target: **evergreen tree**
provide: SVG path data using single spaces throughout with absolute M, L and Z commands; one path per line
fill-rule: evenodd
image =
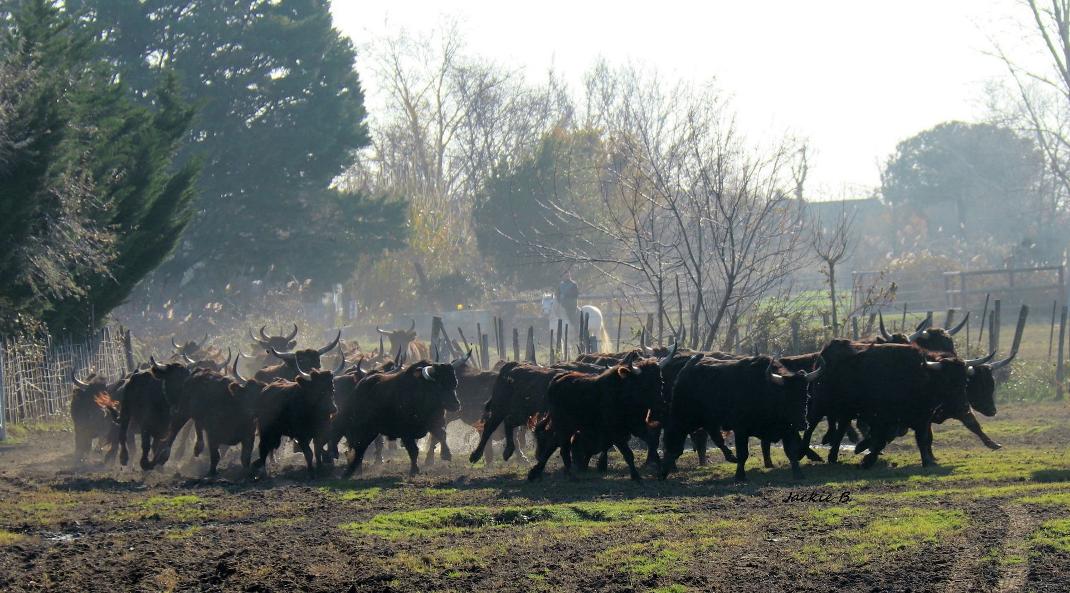
M 177 101 L 174 83 L 161 89 L 158 110 L 132 105 L 123 89 L 111 79 L 103 65 L 93 60 L 91 40 L 74 29 L 58 2 L 47 0 L 18 0 L 0 12 L 3 39 L 0 72 L 0 212 L 0 275 L 6 279 L 0 287 L 0 332 L 37 330 L 43 320 L 52 329 L 85 330 L 93 319 L 99 322 L 172 247 L 186 220 L 196 168 L 192 163 L 172 173 L 171 164 L 177 139 L 184 135 L 193 113 Z
M 195 217 L 173 259 L 161 268 L 161 283 L 169 281 L 167 298 L 202 299 L 240 274 L 275 282 L 310 278 L 336 282 L 349 276 L 352 254 L 394 245 L 404 237 L 402 206 L 396 202 L 370 199 L 361 194 L 339 194 L 331 189 L 332 180 L 353 162 L 355 151 L 369 143 L 362 92 L 354 67 L 355 53 L 351 43 L 333 28 L 327 0 L 231 0 L 223 2 L 198 0 L 72 0 L 67 4 L 79 11 L 125 83 L 138 96 L 146 99 L 168 69 L 174 69 L 188 98 L 200 108 L 182 154 L 204 154 L 204 165 Z

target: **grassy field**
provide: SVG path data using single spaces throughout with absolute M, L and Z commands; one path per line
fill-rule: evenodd
M 1070 412 L 1064 403 L 1006 403 L 984 427 L 1005 448 L 989 452 L 957 423 L 936 427 L 937 468 L 921 468 L 911 437 L 894 442 L 883 462 L 870 471 L 858 469 L 849 453 L 843 466 L 804 465 L 805 480 L 793 481 L 782 454 L 775 455 L 776 468 L 763 469 L 754 443 L 746 486 L 730 483 L 734 466 L 720 461 L 698 468 L 692 453 L 685 454 L 680 472 L 664 482 L 631 483 L 618 459 L 604 478 L 592 473 L 570 483 L 552 470 L 540 484 L 523 481 L 526 464 L 474 468 L 458 460 L 429 466 L 415 480 L 404 476 L 406 463 L 398 457 L 351 482 L 327 476 L 305 483 L 298 459 L 288 453 L 273 467 L 274 479 L 247 484 L 233 464 L 219 481 L 204 480 L 204 461 L 192 461 L 152 473 L 98 466 L 82 470 L 71 467 L 72 434 L 53 430 L 25 431 L 17 442 L 0 448 L 0 591 L 232 590 L 397 591 L 659 591 L 1052 591 L 1065 590 L 1070 562 Z M 464 451 L 465 430 L 453 425 L 457 451 Z

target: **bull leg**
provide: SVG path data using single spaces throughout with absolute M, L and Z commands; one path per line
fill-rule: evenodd
M 487 446 L 494 432 L 504 419 L 500 416 L 493 414 L 486 421 L 483 426 L 479 442 L 474 450 L 470 455 L 470 463 L 477 463 L 483 456 L 484 450 Z M 507 449 L 508 444 L 511 440 L 511 432 L 508 426 L 506 429 Z M 504 457 L 507 461 L 508 456 Z
M 149 453 L 151 445 L 151 438 L 150 431 L 143 429 L 142 434 L 141 445 L 142 449 L 141 454 L 141 458 L 139 463 L 142 470 L 146 471 L 152 468 L 153 464 L 149 460 Z
M 784 435 L 782 441 L 784 451 L 789 460 L 791 466 L 793 478 L 798 480 L 803 478 L 799 463 L 804 453 L 804 447 L 798 432 L 789 429 Z
M 845 434 L 849 441 L 853 443 L 857 443 L 861 439 L 860 435 L 850 423 L 849 421 L 845 429 Z
M 737 430 L 735 434 L 735 444 L 737 464 L 735 479 L 736 482 L 746 482 L 745 465 L 749 455 L 748 435 L 742 433 Z
M 829 418 L 830 429 L 826 436 L 829 441 L 830 450 L 826 461 L 830 464 L 834 464 L 838 462 L 839 449 L 847 426 L 849 421 L 836 422 Z
M 343 473 L 343 477 L 347 478 L 351 477 L 355 472 L 359 476 L 362 472 L 362 462 L 367 448 L 374 441 L 377 445 L 377 447 L 381 447 L 382 439 L 375 435 L 357 439 L 347 436 L 347 439 L 351 444 L 353 456 L 349 461 Z
M 866 469 L 871 468 L 876 462 L 884 448 L 890 440 L 884 428 L 871 427 L 867 437 L 870 442 L 869 448 L 870 452 L 865 455 L 860 465 Z M 923 428 L 923 432 L 928 433 Z
M 606 474 L 608 470 L 608 447 L 601 451 L 597 465 L 597 471 L 601 474 Z
M 301 439 L 295 438 L 294 441 L 295 445 L 299 448 L 305 459 L 308 476 L 309 481 L 316 477 L 313 461 L 313 452 L 307 439 Z
M 91 448 L 92 440 L 92 435 L 84 428 L 80 429 L 76 424 L 75 429 L 75 448 L 74 459 L 75 463 L 80 464 L 84 462 Z
M 563 464 L 563 472 L 568 479 L 573 481 L 576 479 L 571 470 L 572 464 L 572 443 L 566 441 L 561 444 L 560 449 L 560 454 Z
M 120 450 L 120 465 L 125 466 L 129 463 L 128 441 L 133 435 L 129 433 L 129 427 L 130 419 L 128 413 L 121 413 L 118 438 Z
M 647 456 L 643 466 L 660 466 L 661 462 L 658 450 L 661 438 L 662 430 L 658 428 L 656 429 L 649 429 L 644 438 L 647 448 Z
M 964 415 L 956 417 L 966 428 L 976 435 L 983 443 L 988 448 L 994 450 L 1000 449 L 1003 446 L 991 439 L 983 430 L 977 419 L 971 410 L 966 412 Z
M 761 438 L 760 442 L 763 459 L 763 464 L 765 468 L 773 468 L 774 465 L 771 459 L 771 442 L 769 439 Z
M 428 446 L 425 458 L 425 464 L 429 465 L 433 465 L 435 460 L 435 448 L 439 441 L 435 432 L 436 431 L 431 431 L 428 437 Z
M 665 430 L 665 442 L 664 454 L 659 475 L 659 479 L 665 480 L 670 472 L 676 470 L 676 461 L 682 453 L 684 442 L 686 435 L 684 431 L 676 429 L 671 423 Z
M 443 461 L 451 461 L 452 457 L 452 454 L 448 446 L 446 426 L 444 425 L 435 426 L 431 431 L 432 438 L 441 444 L 441 451 L 440 456 Z M 429 452 L 433 454 L 433 447 Z
M 116 456 L 120 447 L 119 442 L 118 427 L 116 426 L 109 431 L 108 439 L 109 445 L 109 449 L 105 456 L 104 461 L 107 464 L 111 463 Z
M 707 434 L 714 443 L 722 452 L 727 462 L 736 462 L 737 458 L 727 446 L 724 441 L 724 437 L 720 430 L 707 431 Z
M 415 476 L 419 474 L 419 469 L 417 463 L 419 454 L 419 450 L 415 439 L 411 438 L 403 438 L 402 442 L 409 456 L 410 462 L 410 470 L 409 472 L 410 476 Z
M 219 442 L 214 438 L 212 434 L 208 434 L 208 442 L 210 461 L 209 477 L 215 477 L 217 474 L 217 469 L 220 459 Z M 200 437 L 200 432 L 198 432 L 198 440 Z
M 932 453 L 932 442 L 933 438 L 931 424 L 932 423 L 926 422 L 916 426 L 914 430 L 916 442 L 923 467 L 927 467 L 936 464 L 936 460 Z
M 869 438 L 864 438 L 856 442 L 854 449 L 854 453 L 857 455 L 865 451 L 869 448 L 871 443 Z
M 620 452 L 628 466 L 631 479 L 638 482 L 641 481 L 641 477 L 635 465 L 634 459 L 634 455 L 628 443 L 628 436 L 626 435 L 617 438 L 614 443 L 616 447 Z
M 259 453 L 258 459 L 252 464 L 251 473 L 255 473 L 263 469 L 264 476 L 267 477 L 266 463 L 268 458 L 281 443 L 281 435 L 272 433 L 264 434 L 260 434 Z
M 529 471 L 527 477 L 529 481 L 534 481 L 542 477 L 545 467 L 549 459 L 557 448 L 556 439 L 551 435 L 543 433 L 542 434 L 536 433 L 536 463 Z
M 253 446 L 253 436 L 251 434 L 241 441 L 241 461 L 242 467 L 246 470 L 248 470 L 250 466 Z
M 708 464 L 707 449 L 707 443 L 709 439 L 708 433 L 702 429 L 693 432 L 690 436 L 693 448 L 698 456 L 698 462 L 699 466 L 704 466 Z M 727 448 L 722 446 L 721 448 L 726 455 L 726 460 L 733 461 L 731 453 Z M 723 436 L 722 438 L 722 444 L 723 446 Z
M 505 444 L 503 450 L 503 460 L 506 461 L 510 459 L 516 450 L 516 446 L 514 438 L 514 434 L 518 426 L 513 425 L 509 422 L 506 422 L 504 426 L 505 430 Z

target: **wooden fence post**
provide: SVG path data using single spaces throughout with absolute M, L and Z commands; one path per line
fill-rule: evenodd
M 1056 399 L 1060 401 L 1063 397 L 1064 385 L 1064 349 L 1067 317 L 1068 313 L 1068 307 L 1064 304 L 1061 309 L 1060 322 L 1058 352 L 1058 356 L 1056 366 Z
M 989 300 L 991 296 L 989 292 L 986 296 L 980 325 L 979 334 L 977 339 L 978 347 L 980 347 L 982 342 L 984 329 L 985 329 L 985 322 L 988 314 L 988 310 Z
M 998 350 L 1000 338 L 1001 312 L 1001 299 L 995 299 L 991 318 L 992 321 L 990 329 L 990 347 L 989 351 Z
M 5 365 L 6 341 L 0 338 L 0 442 L 6 439 L 7 416 L 6 409 L 7 403 L 6 372 Z
M 568 349 L 568 325 L 567 322 L 564 326 L 563 348 L 561 351 L 562 361 L 568 361 L 570 355 Z
M 558 361 L 556 360 L 555 347 L 555 336 L 554 331 L 552 328 L 550 331 L 549 349 L 550 348 L 549 356 L 549 360 L 550 364 L 554 364 Z
M 530 325 L 527 332 L 526 351 L 526 359 L 531 362 L 536 363 L 536 358 L 534 334 L 534 327 Z
M 615 351 L 620 353 L 621 349 L 621 337 L 623 314 L 623 310 L 622 305 L 619 304 L 617 329 L 616 336 L 616 346 Z
M 513 361 L 520 361 L 519 340 L 519 333 L 518 328 L 514 327 L 512 332 L 513 352 Z
M 1051 324 L 1049 334 L 1049 345 L 1047 357 L 1049 361 L 1052 355 L 1054 334 L 1055 325 L 1056 317 L 1056 310 L 1058 302 L 1056 299 L 1053 303 L 1051 319 Z
M 486 334 L 481 334 L 480 338 L 481 346 L 481 365 L 484 370 L 488 370 L 491 368 L 489 346 L 489 336 Z
M 851 320 L 852 330 L 852 338 L 856 341 L 860 339 L 858 318 L 853 316 L 852 316 Z
M 561 347 L 562 343 L 563 335 L 563 320 L 559 318 L 557 320 L 557 331 L 556 336 L 555 351 L 560 354 L 562 351 Z M 567 351 L 565 354 L 567 355 Z

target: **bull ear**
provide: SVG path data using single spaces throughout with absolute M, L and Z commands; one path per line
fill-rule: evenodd
M 625 365 L 621 365 L 617 367 L 617 373 L 619 377 L 623 379 L 628 377 L 632 371 L 632 367 Z

